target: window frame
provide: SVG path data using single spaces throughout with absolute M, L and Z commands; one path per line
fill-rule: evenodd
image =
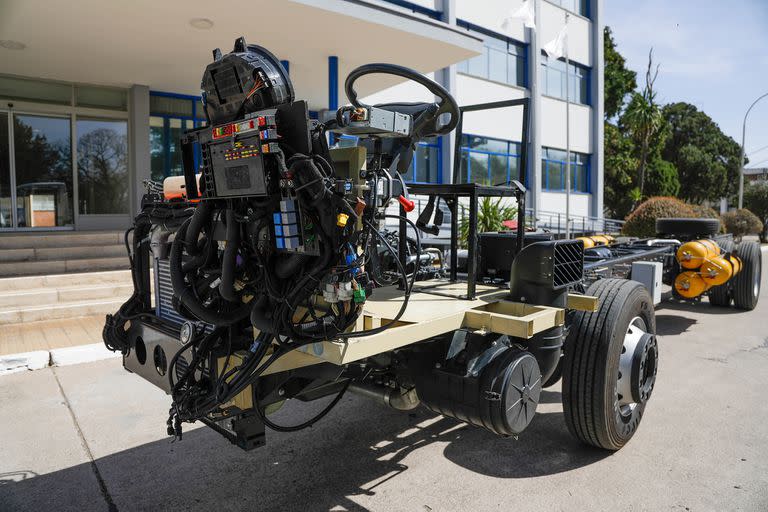
M 541 75 L 543 95 L 549 97 L 561 100 L 566 101 L 564 86 L 563 75 L 565 75 L 567 80 L 573 80 L 569 85 L 570 103 L 588 106 L 592 106 L 592 96 L 591 92 L 592 78 L 592 72 L 593 68 L 570 61 L 566 64 L 564 58 L 556 59 L 551 59 L 542 49 L 540 77 Z M 549 73 L 558 73 L 560 78 L 560 94 L 556 95 L 551 94 L 549 90 L 550 85 L 548 77 Z M 583 79 L 584 83 L 584 88 L 579 91 L 578 98 L 575 85 Z M 559 64 L 557 67 L 549 64 L 550 62 Z M 579 76 L 579 72 L 585 73 L 583 77 Z M 582 102 L 582 95 L 586 99 Z M 561 69 L 565 66 L 565 70 Z
M 565 193 L 565 175 L 567 167 L 566 151 L 558 148 L 542 147 L 541 168 L 541 188 L 543 192 Z M 592 155 L 578 152 L 571 151 L 571 172 L 574 178 L 578 176 L 578 171 L 581 169 L 584 173 L 584 190 L 579 190 L 575 188 L 577 180 L 572 178 L 571 183 L 571 193 L 577 194 L 592 195 L 591 168 Z M 549 167 L 550 163 L 561 165 L 560 178 L 561 188 L 550 188 L 549 183 Z M 549 155 L 550 151 L 560 153 L 563 155 Z
M 483 37 L 483 53 L 475 57 L 468 59 L 457 64 L 457 71 L 465 75 L 513 87 L 527 89 L 529 85 L 528 67 L 529 45 L 525 43 L 486 29 L 466 21 L 458 19 L 456 25 Z M 501 81 L 491 77 L 490 56 L 490 51 L 502 51 L 501 45 L 506 46 L 506 51 L 504 55 L 506 60 L 505 79 Z M 514 83 L 510 79 L 510 57 L 514 57 L 514 62 L 522 61 L 523 74 Z M 484 58 L 485 74 L 479 74 L 469 70 L 470 62 L 480 57 Z M 517 69 L 514 74 L 517 75 Z
M 153 112 L 150 107 L 150 117 L 163 118 L 163 139 L 169 142 L 171 129 L 170 122 L 173 118 L 182 121 L 182 130 L 184 130 L 183 125 L 185 121 L 192 121 L 192 129 L 202 127 L 207 121 L 201 102 L 202 97 L 161 91 L 150 91 L 150 105 L 152 96 L 168 98 L 180 100 L 186 100 L 191 102 L 191 116 L 179 114 L 173 114 L 165 112 Z M 170 172 L 171 168 L 170 146 L 164 146 L 164 154 L 163 177 L 171 176 Z M 195 143 L 194 166 L 198 168 L 202 159 L 199 144 Z
M 491 179 L 492 175 L 491 160 L 491 156 L 499 156 L 507 158 L 506 171 L 506 183 L 518 178 L 511 175 L 512 169 L 511 162 L 513 158 L 517 160 L 517 171 L 519 175 L 522 155 L 522 144 L 521 142 L 473 134 L 462 133 L 462 139 L 460 142 L 460 155 L 463 157 L 466 153 L 467 161 L 466 175 L 460 177 L 460 183 L 471 183 L 472 169 L 471 161 L 473 153 L 483 155 L 487 158 L 487 177 L 489 185 L 495 185 Z M 500 142 L 507 144 L 507 152 L 503 153 L 495 151 L 491 151 L 474 149 L 469 144 L 471 137 L 475 137 Z M 514 148 L 518 153 L 510 152 Z

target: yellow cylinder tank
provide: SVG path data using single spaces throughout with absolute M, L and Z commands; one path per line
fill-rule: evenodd
M 709 289 L 710 287 L 698 273 L 691 271 L 686 271 L 681 273 L 676 277 L 674 286 L 678 294 L 685 298 L 694 298 L 700 295 Z
M 709 258 L 705 260 L 700 269 L 701 276 L 707 284 L 714 286 L 718 286 L 723 284 L 729 280 L 734 274 L 734 267 L 731 261 L 725 257 L 717 257 Z
M 728 258 L 732 265 L 733 269 L 733 274 L 734 276 L 740 272 L 742 268 L 742 263 L 740 259 L 738 257 L 731 254 Z
M 586 249 L 591 248 L 595 246 L 595 243 L 591 238 L 587 237 L 579 237 L 575 239 L 577 240 L 581 240 L 583 243 L 584 249 Z
M 609 240 L 606 236 L 602 235 L 595 235 L 591 237 L 590 237 L 596 245 L 607 245 L 611 242 Z
M 716 257 L 720 255 L 720 248 L 713 240 L 700 240 L 688 242 L 682 245 L 678 250 L 676 255 L 678 261 L 683 268 L 690 269 L 695 269 L 700 267 L 706 259 Z

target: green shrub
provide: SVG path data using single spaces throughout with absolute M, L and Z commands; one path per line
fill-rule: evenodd
M 690 204 L 689 202 L 688 206 L 695 212 L 697 218 L 715 218 L 719 219 L 720 216 L 713 208 L 695 204 Z
M 747 209 L 741 209 L 724 213 L 721 218 L 727 232 L 733 234 L 735 237 L 740 238 L 745 235 L 752 234 L 758 234 L 762 232 L 763 228 L 763 222 L 757 216 Z
M 517 211 L 517 207 L 505 204 L 501 197 L 495 200 L 490 197 L 482 197 L 479 202 L 477 222 L 478 224 L 478 233 L 501 231 L 507 229 L 503 224 L 504 221 L 516 219 Z M 469 229 L 469 214 L 468 209 L 461 205 L 461 210 L 462 216 L 459 223 L 460 246 L 466 248 Z
M 758 217 L 763 221 L 763 229 L 760 235 L 761 242 L 768 243 L 768 182 L 754 182 L 745 184 L 744 193 L 744 205 Z
M 656 228 L 655 226 L 657 218 L 698 218 L 697 214 L 691 206 L 676 198 L 672 197 L 652 197 L 641 204 L 628 216 L 622 230 L 623 234 L 630 236 L 643 237 L 653 237 L 656 233 Z

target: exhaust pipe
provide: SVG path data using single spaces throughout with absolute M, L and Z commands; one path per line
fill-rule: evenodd
M 401 411 L 409 411 L 415 409 L 421 403 L 414 387 L 408 390 L 401 388 L 394 389 L 389 387 L 358 383 L 352 383 L 348 389 L 352 392 L 361 396 L 373 399 L 394 409 Z

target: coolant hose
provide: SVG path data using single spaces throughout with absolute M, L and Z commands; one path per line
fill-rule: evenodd
M 228 209 L 225 214 L 226 226 L 226 245 L 222 256 L 221 279 L 219 286 L 219 294 L 226 300 L 230 302 L 238 302 L 239 299 L 234 287 L 236 264 L 237 266 L 237 255 L 240 244 L 240 227 L 235 218 L 235 214 L 233 209 Z
M 193 290 L 185 281 L 185 274 L 182 268 L 183 264 L 182 257 L 186 233 L 191 221 L 190 217 L 178 230 L 171 246 L 169 261 L 171 281 L 175 295 L 181 302 L 194 316 L 203 321 L 218 326 L 224 326 L 231 325 L 247 317 L 250 309 L 246 304 L 242 304 L 235 310 L 221 313 L 207 309 L 199 300 Z
M 196 256 L 202 252 L 202 248 L 198 244 L 198 239 L 204 225 L 209 221 L 212 210 L 210 201 L 201 201 L 192 216 L 184 237 L 187 253 L 192 256 Z

